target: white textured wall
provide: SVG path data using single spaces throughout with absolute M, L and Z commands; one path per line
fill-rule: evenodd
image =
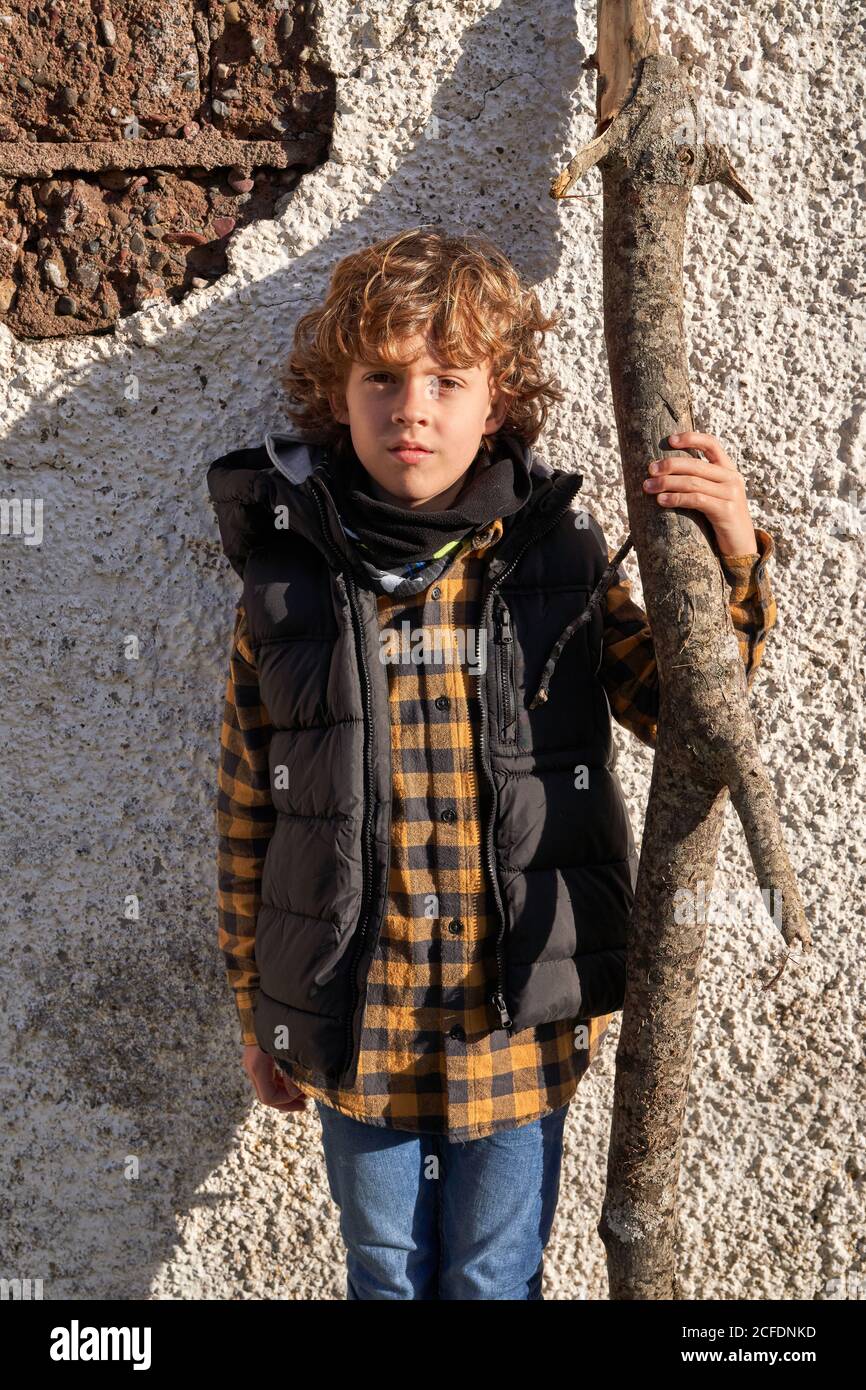
M 231 274 L 178 307 L 144 310 L 101 339 L 21 344 L 0 328 L 3 495 L 44 498 L 43 544 L 0 537 L 4 590 L 2 850 L 6 870 L 2 1095 L 11 1120 L 2 1145 L 3 1277 L 43 1277 L 46 1297 L 342 1298 L 343 1276 L 336 1213 L 328 1195 L 315 1112 L 287 1119 L 255 1103 L 240 1065 L 235 1019 L 216 944 L 214 791 L 219 718 L 237 579 L 222 556 L 204 480 L 209 460 L 284 423 L 277 379 L 296 317 L 321 295 L 333 262 L 360 243 L 429 219 L 487 231 L 565 319 L 546 352 L 569 392 L 543 443 L 550 462 L 585 473 L 584 495 L 614 544 L 626 530 L 601 329 L 599 172 L 576 188 L 586 199 L 554 205 L 548 182 L 592 129 L 594 76 L 579 67 L 594 46 L 594 4 L 443 1 L 320 4 L 321 50 L 338 77 L 338 112 L 331 160 L 299 183 L 273 221 L 244 230 L 230 250 Z M 759 987 L 783 954 L 773 923 L 710 928 L 681 1175 L 682 1277 L 690 1298 L 853 1298 L 866 1269 L 863 1193 L 862 937 L 864 460 L 863 94 L 862 5 L 758 0 L 758 4 L 656 4 L 666 44 L 695 51 L 705 112 L 746 122 L 730 146 L 754 207 L 717 186 L 695 190 L 687 251 L 687 320 L 698 424 L 721 436 L 745 475 L 755 520 L 774 535 L 778 617 L 752 704 L 816 941 L 805 969 L 791 962 L 773 992 Z M 547 1264 L 547 1298 L 605 1297 L 605 1257 L 596 1230 L 603 1190 L 617 1027 L 570 1109 L 560 1205 Z M 619 729 L 620 769 L 639 835 L 652 755 Z M 752 873 L 729 806 L 716 887 L 748 888 Z M 141 921 L 123 919 L 127 893 L 140 895 Z M 125 634 L 139 635 L 140 660 L 123 659 Z M 141 1160 L 138 1180 L 123 1176 L 127 1155 Z

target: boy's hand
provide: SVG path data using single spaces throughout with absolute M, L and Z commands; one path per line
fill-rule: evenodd
M 655 494 L 660 505 L 689 508 L 702 512 L 713 526 L 720 553 L 725 556 L 758 554 L 758 545 L 749 511 L 743 479 L 715 436 L 701 432 L 690 431 L 668 436 L 671 447 L 695 448 L 706 454 L 706 458 L 697 459 L 685 454 L 651 461 L 647 469 L 653 476 L 644 481 L 643 488 L 650 497 Z
M 272 1056 L 254 1044 L 243 1046 L 243 1065 L 255 1090 L 257 1097 L 262 1103 L 284 1111 L 298 1111 L 306 1108 L 307 1097 L 276 1064 Z

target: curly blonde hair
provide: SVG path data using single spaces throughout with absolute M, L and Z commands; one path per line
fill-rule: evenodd
M 331 414 L 329 392 L 342 399 L 352 359 L 407 364 L 399 355 L 401 340 L 422 333 L 431 352 L 444 362 L 466 368 L 490 358 L 491 375 L 508 402 L 502 426 L 530 446 L 542 433 L 551 403 L 565 398 L 555 379 L 543 374 L 536 337 L 558 324 L 559 315 L 545 316 L 535 291 L 524 285 L 507 256 L 482 234 L 456 235 L 419 225 L 344 256 L 333 269 L 325 301 L 302 316 L 295 326 L 293 349 L 281 382 L 294 402 L 286 411 L 300 432 L 341 452 L 351 432 Z

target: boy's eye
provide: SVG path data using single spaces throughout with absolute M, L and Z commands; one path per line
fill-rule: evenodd
M 462 388 L 463 383 L 457 379 L 447 378 L 437 378 L 433 375 L 429 379 L 429 384 L 433 385 L 434 391 L 437 386 L 440 388 L 444 386 L 450 389 L 457 389 Z M 368 381 L 374 381 L 378 379 L 390 377 L 391 373 L 384 371 L 378 371 L 370 374 L 364 379 Z

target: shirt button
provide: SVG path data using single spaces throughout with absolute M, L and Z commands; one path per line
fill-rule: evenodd
M 464 1041 L 466 1036 L 464 1028 L 459 1025 L 454 1025 L 449 1032 L 449 1037 L 457 1041 Z
M 430 597 L 435 600 L 441 598 L 441 589 L 438 585 L 433 587 L 430 593 Z
M 457 935 L 463 932 L 464 928 L 464 924 L 458 919 L 453 919 L 448 925 L 448 930 L 453 934 Z
M 436 708 L 443 710 L 450 707 L 450 698 L 446 695 L 441 695 L 435 699 L 435 704 Z
M 457 818 L 457 814 L 455 810 L 449 807 L 443 810 L 440 815 L 440 819 L 445 822 L 453 823 Z

